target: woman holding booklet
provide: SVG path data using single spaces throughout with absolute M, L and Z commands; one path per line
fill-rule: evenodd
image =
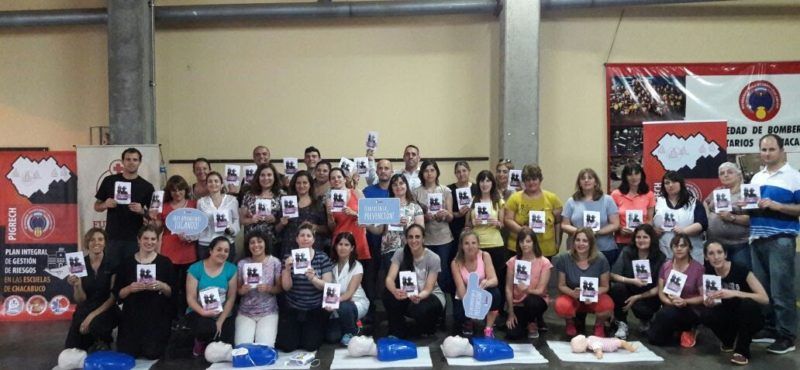
M 316 250 L 321 251 L 328 246 L 329 237 L 330 233 L 328 227 L 326 214 L 323 202 L 314 196 L 315 188 L 313 179 L 308 171 L 302 170 L 294 174 L 289 183 L 289 194 L 297 196 L 298 202 L 298 217 L 291 218 L 281 217 L 280 224 L 284 226 L 281 235 L 282 243 L 272 243 L 272 247 L 281 247 L 280 256 L 286 255 L 293 249 L 297 249 L 296 239 L 300 225 L 306 222 L 314 224 L 317 231 L 314 246 Z
M 742 173 L 734 163 L 726 162 L 720 165 L 718 172 L 720 181 L 723 185 L 707 196 L 704 202 L 707 210 L 708 224 L 707 239 L 720 242 L 723 246 L 727 257 L 732 261 L 750 269 L 752 268 L 749 239 L 750 235 L 750 217 L 742 207 L 745 203 L 742 194 Z M 727 202 L 714 201 L 722 195 L 728 196 Z M 717 205 L 721 205 L 722 209 L 717 209 Z
M 615 236 L 615 240 L 618 246 L 622 248 L 631 244 L 633 237 L 633 230 L 641 224 L 646 223 L 650 223 L 653 218 L 655 210 L 655 196 L 647 183 L 644 170 L 640 164 L 636 163 L 629 163 L 624 166 L 621 175 L 621 182 L 618 188 L 613 190 L 610 195 L 617 206 L 620 222 L 620 228 Z
M 281 304 L 278 325 L 278 335 L 276 341 L 276 348 L 287 353 L 301 348 L 306 351 L 316 351 L 322 345 L 325 332 L 325 327 L 330 314 L 322 308 L 324 284 L 333 282 L 332 265 L 331 261 L 325 253 L 318 252 L 313 248 L 314 242 L 314 226 L 309 223 L 305 223 L 300 226 L 296 240 L 298 248 L 285 257 L 283 269 L 281 273 L 281 285 L 285 293 L 285 299 Z
M 188 311 L 188 323 L 195 340 L 193 350 L 194 356 L 202 356 L 208 343 L 214 341 L 222 341 L 228 343 L 233 343 L 235 326 L 234 311 L 237 289 L 237 270 L 236 266 L 227 261 L 232 246 L 226 237 L 221 236 L 213 239 L 209 246 L 210 255 L 206 258 L 191 265 L 186 280 L 186 299 L 189 306 Z
M 331 188 L 331 197 L 327 200 L 328 220 L 328 225 L 332 232 L 332 239 L 335 239 L 338 234 L 344 232 L 349 232 L 355 237 L 356 243 L 355 247 L 358 260 L 366 264 L 371 258 L 369 247 L 366 238 L 366 229 L 358 225 L 358 200 L 364 197 L 362 192 L 357 189 L 347 188 L 345 179 L 346 177 L 344 171 L 340 168 L 336 167 L 331 170 L 329 176 Z
M 149 359 L 157 359 L 161 357 L 169 339 L 171 322 L 174 316 L 174 309 L 170 298 L 175 281 L 173 265 L 168 258 L 157 253 L 156 248 L 158 241 L 158 230 L 151 225 L 145 225 L 139 231 L 137 237 L 139 249 L 135 254 L 122 262 L 118 269 L 114 289 L 114 293 L 123 305 L 117 338 L 117 350 L 135 357 L 143 357 Z
M 613 264 L 621 252 L 614 240 L 614 233 L 619 229 L 620 223 L 619 211 L 616 204 L 611 196 L 604 194 L 598 175 L 593 169 L 586 168 L 579 171 L 575 184 L 575 192 L 566 202 L 564 208 L 561 228 L 569 237 L 566 245 L 571 245 L 575 234 L 580 227 L 586 227 L 592 229 L 596 238 L 597 248 L 605 257 L 609 264 Z
M 750 348 L 752 336 L 764 327 L 764 319 L 762 313 L 762 306 L 769 304 L 769 298 L 764 288 L 752 272 L 746 267 L 737 263 L 727 260 L 726 252 L 722 244 L 717 242 L 710 242 L 705 244 L 704 254 L 708 263 L 706 267 L 706 273 L 713 275 L 716 279 L 708 279 L 704 285 L 704 304 L 711 309 L 702 314 L 701 322 L 711 329 L 721 342 L 720 349 L 724 352 L 733 352 L 730 361 L 738 365 L 747 365 L 751 357 Z
M 253 178 L 242 199 L 242 203 L 238 213 L 246 235 L 258 232 L 273 244 L 271 251 L 272 255 L 278 258 L 282 258 L 278 234 L 284 226 L 280 223 L 281 209 L 280 197 L 286 195 L 281 188 L 279 174 L 272 163 L 258 165 Z
M 469 163 L 465 161 L 457 161 L 454 166 L 454 174 L 456 178 L 456 182 L 447 186 L 451 193 L 452 205 L 451 211 L 453 215 L 453 219 L 450 223 L 450 230 L 454 238 L 459 236 L 466 226 L 467 218 L 470 211 L 470 206 L 464 203 L 471 203 L 473 184 L 469 181 L 471 169 Z M 463 198 L 463 192 L 460 199 L 458 189 L 462 189 L 469 190 L 469 198 Z
M 278 328 L 278 310 L 277 295 L 283 291 L 280 283 L 281 269 L 281 261 L 270 254 L 269 249 L 274 246 L 263 235 L 256 232 L 245 236 L 245 257 L 238 262 L 238 285 L 237 292 L 241 299 L 235 322 L 235 344 L 250 343 L 258 343 L 274 347 Z
M 557 298 L 555 304 L 555 310 L 558 316 L 566 319 L 566 335 L 571 338 L 579 334 L 575 318 L 578 313 L 594 313 L 596 317 L 593 335 L 599 337 L 605 337 L 604 324 L 613 315 L 614 303 L 608 294 L 609 286 L 609 273 L 610 269 L 607 259 L 598 251 L 593 230 L 587 227 L 581 227 L 574 233 L 573 244 L 568 253 L 559 255 L 554 263 L 558 274 L 558 290 L 561 294 Z M 584 322 L 578 322 L 583 332 Z
M 355 245 L 355 238 L 348 232 L 342 232 L 334 239 L 333 278 L 334 283 L 339 285 L 338 309 L 328 309 L 337 314 L 328 321 L 327 340 L 332 343 L 340 343 L 346 347 L 352 338 L 359 334 L 358 321 L 367 315 L 370 303 L 361 285 L 364 269 L 360 262 L 356 260 Z
M 523 227 L 529 227 L 530 211 L 544 212 L 543 231 L 537 232 L 538 243 L 542 250 L 543 255 L 549 258 L 557 254 L 561 243 L 561 222 L 562 202 L 556 194 L 542 188 L 543 175 L 540 166 L 529 164 L 524 166 L 522 172 L 523 190 L 516 192 L 507 199 L 504 215 L 504 224 L 509 236 L 507 248 L 513 253 L 517 250 L 517 242 L 516 237 Z
M 515 256 L 510 258 L 506 263 L 508 273 L 505 280 L 505 291 L 507 306 L 507 318 L 508 338 L 515 339 L 523 337 L 523 328 L 527 330 L 527 335 L 529 339 L 539 338 L 539 329 L 536 322 L 543 322 L 542 317 L 548 306 L 548 286 L 552 265 L 549 259 L 544 257 L 538 243 L 537 235 L 529 228 L 525 227 L 517 234 L 518 246 Z
M 628 335 L 627 315 L 629 310 L 640 320 L 640 330 L 645 333 L 649 328 L 649 322 L 661 306 L 658 294 L 658 275 L 666 258 L 659 249 L 659 240 L 652 226 L 648 224 L 641 224 L 633 230 L 633 243 L 624 248 L 620 256 L 612 267 L 611 274 L 612 285 L 609 294 L 614 301 L 615 309 L 614 316 L 618 327 L 614 336 L 620 339 L 626 339 Z
M 668 258 L 672 258 L 672 249 L 669 244 L 676 234 L 683 234 L 689 237 L 692 243 L 691 256 L 698 263 L 703 263 L 702 248 L 702 233 L 708 226 L 708 221 L 703 203 L 696 199 L 687 188 L 684 177 L 676 171 L 667 171 L 662 178 L 661 193 L 656 202 L 655 214 L 653 220 L 653 225 L 660 238 L 660 249 Z
M 473 332 L 473 321 L 465 316 L 463 301 L 467 292 L 469 277 L 470 273 L 476 273 L 478 277 L 479 288 L 488 291 L 492 297 L 491 307 L 486 317 L 486 324 L 483 333 L 485 337 L 494 338 L 494 323 L 498 316 L 501 305 L 500 292 L 498 288 L 499 282 L 490 253 L 480 250 L 478 234 L 471 231 L 465 231 L 460 235 L 457 254 L 450 266 L 455 285 L 455 298 L 453 302 L 453 314 L 456 327 L 461 327 L 462 335 L 471 336 Z
M 691 251 L 694 247 L 689 236 L 682 234 L 676 234 L 669 243 L 672 251 L 672 258 L 667 260 L 662 266 L 659 272 L 658 287 L 658 293 L 662 306 L 652 319 L 648 335 L 650 342 L 655 345 L 668 345 L 676 343 L 678 334 L 680 334 L 680 345 L 685 348 L 692 348 L 696 343 L 696 336 L 695 327 L 700 323 L 700 314 L 703 308 L 703 298 L 701 294 L 703 269 L 703 265 L 691 257 Z
M 426 248 L 439 256 L 441 265 L 438 280 L 439 287 L 449 294 L 453 291 L 453 278 L 450 272 L 450 263 L 454 255 L 453 250 L 453 244 L 454 238 L 449 227 L 449 222 L 453 220 L 454 216 L 451 210 L 453 201 L 450 190 L 445 186 L 439 184 L 440 171 L 437 163 L 432 160 L 423 160 L 419 172 L 421 186 L 413 190 L 413 195 L 424 211 L 425 225 L 426 230 L 424 243 Z
M 419 334 L 430 335 L 435 333 L 437 320 L 443 313 L 445 305 L 445 298 L 444 293 L 437 284 L 437 277 L 440 272 L 440 263 L 439 256 L 425 247 L 423 241 L 425 230 L 423 226 L 415 223 L 406 228 L 405 233 L 406 245 L 401 249 L 396 251 L 391 259 L 391 265 L 385 279 L 386 290 L 383 295 L 383 301 L 387 314 L 389 334 L 405 339 L 409 334 L 406 329 L 405 317 L 407 316 L 417 321 L 412 327 L 416 329 Z
M 207 175 L 207 187 L 210 194 L 202 198 L 197 201 L 197 209 L 207 214 L 209 222 L 207 227 L 203 233 L 201 233 L 198 243 L 198 260 L 202 260 L 208 257 L 210 252 L 210 244 L 213 239 L 222 236 L 226 237 L 230 243 L 231 249 L 228 257 L 230 262 L 234 260 L 235 252 L 235 246 L 234 244 L 236 235 L 239 231 L 239 217 L 238 202 L 235 196 L 223 194 L 224 179 L 220 173 L 213 171 Z

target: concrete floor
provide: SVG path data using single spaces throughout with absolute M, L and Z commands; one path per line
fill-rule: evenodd
M 38 323 L 0 323 L 0 370 L 21 369 L 52 369 L 57 363 L 57 357 L 62 348 L 68 326 L 68 322 L 42 322 Z M 677 347 L 664 348 L 647 345 L 651 350 L 665 359 L 664 363 L 637 363 L 614 366 L 623 369 L 655 368 L 670 369 L 715 369 L 730 368 L 729 355 L 720 353 L 718 340 L 708 330 L 701 330 L 696 348 L 684 349 Z M 547 365 L 511 366 L 507 365 L 487 366 L 486 369 L 540 369 L 550 367 L 569 369 L 591 369 L 601 367 L 611 368 L 612 365 L 597 366 L 593 364 L 561 363 L 546 345 L 546 340 L 565 340 L 563 323 L 549 310 L 546 318 L 551 330 L 533 343 L 540 353 L 551 362 Z M 800 351 L 784 355 L 772 355 L 764 351 L 764 345 L 753 344 L 753 358 L 748 368 L 781 370 L 786 369 L 800 369 Z M 198 369 L 206 369 L 209 365 L 201 360 L 189 358 L 177 358 L 166 360 L 160 360 L 152 369 L 177 369 L 181 370 Z M 416 341 L 419 346 L 430 346 L 434 369 L 449 368 L 438 346 L 447 334 L 440 331 L 437 336 Z M 336 347 L 331 345 L 324 345 L 318 352 L 318 358 L 322 361 L 317 369 L 328 369 L 332 360 L 333 352 Z M 632 329 L 631 340 L 640 340 L 635 332 L 636 323 Z M 504 335 L 499 331 L 498 336 Z

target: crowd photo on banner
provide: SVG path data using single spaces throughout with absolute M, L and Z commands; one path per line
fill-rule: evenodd
M 752 343 L 767 343 L 766 352 L 784 354 L 795 350 L 797 315 L 794 281 L 796 237 L 800 231 L 800 173 L 788 163 L 781 136 L 765 134 L 755 142 L 762 166 L 747 182 L 738 163 L 716 163 L 713 191 L 701 199 L 688 186 L 683 172 L 668 170 L 654 178 L 638 161 L 624 162 L 612 191 L 592 167 L 577 172 L 570 198 L 562 199 L 544 185 L 545 170 L 535 163 L 515 164 L 503 158 L 491 168 L 475 168 L 460 160 L 451 169 L 425 157 L 421 147 L 406 145 L 401 166 L 375 156 L 377 133 L 370 132 L 364 157 L 328 161 L 315 145 L 305 148 L 302 158 L 273 159 L 267 145 L 252 149 L 252 165 L 218 165 L 199 157 L 192 164 L 194 178 L 171 175 L 161 189 L 138 172 L 143 163 L 153 160 L 134 147 L 120 150 L 121 172 L 102 178 L 93 203 L 78 205 L 106 215 L 104 227 L 90 227 L 83 237 L 83 258 L 84 274 L 70 273 L 66 278 L 77 306 L 63 348 L 94 352 L 110 349 L 136 358 L 155 359 L 169 357 L 176 341 L 184 340 L 194 356 L 221 362 L 220 345 L 285 352 L 314 352 L 326 343 L 377 356 L 404 356 L 408 341 L 446 332 L 445 354 L 459 346 L 474 346 L 476 359 L 489 347 L 547 337 L 570 341 L 573 352 L 588 352 L 600 359 L 606 351 L 636 352 L 631 337 L 646 345 L 695 347 L 699 327 L 706 327 L 717 338 L 703 337 L 699 340 L 718 342 L 726 362 L 744 366 L 752 360 Z M 685 109 L 685 99 L 666 81 L 655 81 L 656 90 L 669 99 L 633 107 L 629 90 L 613 88 L 614 114 L 620 117 L 662 115 L 672 119 Z M 391 215 L 388 221 L 365 223 L 368 203 Z M 449 185 L 439 182 L 443 171 L 452 170 L 457 181 Z M 644 91 L 639 81 L 619 81 L 632 84 L 634 95 Z M 380 340 L 372 348 L 363 342 L 368 335 Z M 551 308 L 559 324 L 544 319 Z

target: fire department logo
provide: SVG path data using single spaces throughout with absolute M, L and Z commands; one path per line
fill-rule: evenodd
M 770 82 L 763 80 L 749 82 L 740 93 L 739 101 L 740 109 L 745 116 L 752 121 L 761 122 L 765 122 L 770 120 L 775 117 L 780 109 L 781 103 L 781 97 L 776 87 Z
M 30 238 L 39 240 L 44 239 L 51 234 L 55 227 L 54 216 L 47 210 L 41 207 L 37 207 L 28 210 L 23 217 L 23 232 Z

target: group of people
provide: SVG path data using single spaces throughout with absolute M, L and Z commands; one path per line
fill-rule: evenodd
M 123 172 L 104 179 L 96 195 L 95 210 L 108 212 L 106 230 L 91 228 L 84 239 L 88 277 L 69 277 L 78 305 L 65 347 L 104 349 L 112 343 L 111 330 L 118 325 L 117 350 L 153 359 L 162 356 L 172 329 L 189 329 L 195 338 L 194 353 L 198 356 L 209 341 L 266 344 L 288 352 L 297 349 L 316 350 L 324 341 L 346 343 L 361 330 L 362 321 L 377 325 L 374 301 L 381 300 L 387 312 L 388 334 L 399 337 L 433 334 L 444 321 L 445 306 L 453 304 L 454 331 L 473 336 L 476 322 L 466 317 L 463 309 L 471 273 L 477 274 L 479 287 L 491 293 L 492 305 L 482 325 L 484 336 L 494 337 L 498 319 L 505 318 L 506 338 L 535 338 L 548 329 L 543 317 L 551 301 L 570 338 L 585 331 L 587 313 L 596 315 L 592 334 L 603 338 L 610 328 L 619 339 L 628 337 L 628 310 L 638 318 L 641 331 L 652 344 L 694 346 L 698 324 L 711 328 L 735 364 L 749 363 L 751 341 L 773 341 L 767 350 L 777 354 L 793 351 L 797 322 L 793 282 L 795 238 L 800 230 L 800 174 L 785 162 L 782 139 L 768 134 L 758 142 L 765 168 L 751 179 L 762 195 L 755 207 L 746 207 L 739 194 L 743 176 L 737 167 L 729 162 L 719 167 L 720 186 L 731 190 L 733 211 L 715 211 L 713 198 L 695 199 L 679 172 L 666 172 L 658 197 L 649 187 L 642 167 L 634 163 L 624 167 L 620 187 L 606 195 L 594 169 L 580 170 L 572 196 L 564 203 L 556 194 L 542 188 L 543 176 L 538 165 L 524 165 L 518 189 L 510 186 L 511 161 L 501 160 L 493 171 L 481 170 L 472 183 L 470 164 L 458 161 L 454 167 L 456 182 L 447 186 L 439 184 L 440 170 L 436 160 L 421 160 L 419 149 L 412 144 L 403 149 L 404 168 L 395 172 L 389 159 L 375 161 L 370 150 L 366 189 L 358 189 L 359 175 L 324 162 L 318 149 L 309 146 L 303 155 L 307 169 L 286 177 L 271 164 L 269 150 L 261 145 L 252 151 L 256 170 L 250 183 L 230 184 L 201 157 L 192 166 L 197 182 L 191 186 L 179 175 L 167 180 L 162 211 L 147 206 L 154 187 L 137 174 L 142 155 L 133 147 L 122 152 Z M 220 211 L 230 216 L 224 227 L 209 226 L 198 237 L 173 233 L 163 225 L 169 213 L 182 208 L 195 208 L 205 213 L 212 225 Z M 364 225 L 357 222 L 359 198 L 398 198 L 401 216 L 398 224 Z M 115 204 L 112 188 L 117 181 L 132 182 L 131 205 Z M 339 308 L 323 308 L 323 289 L 331 283 L 340 285 Z M 296 195 L 300 216 L 288 218 L 282 215 L 280 196 Z M 722 287 L 703 287 L 704 274 L 720 276 Z M 136 274 L 143 264 L 154 268 L 152 279 L 141 280 Z M 236 258 L 235 239 L 244 230 L 243 256 Z M 557 294 L 552 302 L 548 295 L 552 271 Z M 674 275 L 685 279 L 676 291 Z M 565 234 L 567 250 L 558 254 Z M 267 213 L 256 209 L 267 200 Z M 330 192 L 337 191 L 336 208 Z
M 625 119 L 632 119 L 632 116 L 640 117 L 653 116 L 662 117 L 681 112 L 685 101 L 684 94 L 670 81 L 658 77 L 654 78 L 625 78 L 615 79 L 612 86 L 612 90 L 609 96 L 611 114 L 615 117 Z

